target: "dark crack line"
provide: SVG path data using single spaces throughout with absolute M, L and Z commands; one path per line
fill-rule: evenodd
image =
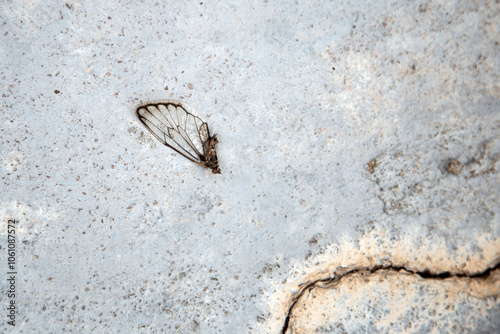
M 452 273 L 448 271 L 437 273 L 433 273 L 428 270 L 422 271 L 416 271 L 408 269 L 402 266 L 384 266 L 382 265 L 373 267 L 372 269 L 366 268 L 358 268 L 349 270 L 343 273 L 341 273 L 330 279 L 321 279 L 304 285 L 294 298 L 292 303 L 288 310 L 284 325 L 282 326 L 281 334 L 285 334 L 289 327 L 290 315 L 295 305 L 304 292 L 319 284 L 325 285 L 327 287 L 331 287 L 339 283 L 342 278 L 361 272 L 368 272 L 371 274 L 381 270 L 392 270 L 399 273 L 402 270 L 419 276 L 425 279 L 446 279 L 451 277 L 466 278 L 481 278 L 485 279 L 495 270 L 500 269 L 500 260 L 492 267 L 488 268 L 482 272 L 474 274 Z

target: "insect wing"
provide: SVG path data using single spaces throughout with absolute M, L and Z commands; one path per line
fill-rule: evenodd
M 202 138 L 209 135 L 208 130 L 208 126 L 199 118 L 187 112 L 181 104 L 173 101 L 159 101 L 142 104 L 137 107 L 136 112 L 140 120 L 148 129 L 160 142 L 181 154 L 190 160 L 198 163 L 204 161 L 203 152 L 203 142 Z

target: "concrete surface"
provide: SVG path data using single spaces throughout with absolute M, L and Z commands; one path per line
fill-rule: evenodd
M 418 275 L 404 271 L 381 270 L 380 272 L 358 272 L 345 276 L 335 289 L 331 286 L 321 287 L 316 286 L 300 297 L 291 314 L 290 331 L 296 333 L 340 333 L 353 332 L 385 333 L 389 332 L 454 333 L 460 332 L 471 333 L 475 332 L 494 333 L 499 331 L 498 321 L 494 319 L 500 312 L 500 308 L 494 297 L 500 287 L 498 272 L 487 279 L 480 278 L 456 277 L 444 279 L 438 278 L 423 278 Z
M 270 2 L 265 1 L 115 2 L 5 1 L 1 3 L 0 76 L 2 83 L 0 142 L 1 179 L 0 214 L 3 223 L 16 218 L 16 327 L 2 317 L 0 333 L 169 333 L 392 332 L 491 332 L 500 327 L 498 274 L 500 258 L 499 179 L 500 136 L 499 97 L 499 4 L 493 2 L 437 1 Z M 178 99 L 210 125 L 221 141 L 217 148 L 222 175 L 214 175 L 156 142 L 134 115 L 136 104 L 157 99 Z M 0 229 L 2 310 L 8 306 L 7 228 Z

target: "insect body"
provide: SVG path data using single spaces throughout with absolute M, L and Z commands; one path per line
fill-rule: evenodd
M 161 100 L 144 103 L 136 107 L 136 113 L 140 120 L 146 127 L 160 142 L 174 150 L 193 162 L 201 166 L 212 170 L 214 174 L 221 174 L 215 147 L 218 143 L 217 135 L 211 136 L 208 125 L 199 118 L 186 111 L 180 102 L 169 100 Z

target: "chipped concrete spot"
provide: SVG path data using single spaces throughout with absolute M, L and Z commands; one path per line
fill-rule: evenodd
M 447 163 L 445 168 L 448 173 L 455 175 L 459 175 L 462 168 L 462 165 L 460 161 L 458 160 L 452 160 Z

